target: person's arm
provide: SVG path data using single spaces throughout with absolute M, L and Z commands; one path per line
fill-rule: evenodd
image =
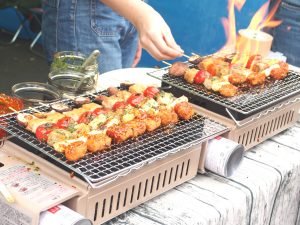
M 183 51 L 176 43 L 173 37 L 169 27 L 159 13 L 150 6 L 144 2 L 140 0 L 100 0 L 105 4 L 133 23 L 133 24 L 137 29 L 139 33 L 139 37 L 142 47 L 149 52 L 149 54 L 153 57 L 158 60 L 169 59 L 173 59 L 177 57 L 182 56 Z

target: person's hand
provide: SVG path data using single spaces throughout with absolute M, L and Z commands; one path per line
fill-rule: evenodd
M 110 7 L 130 21 L 134 24 L 138 31 L 141 44 L 144 49 L 148 51 L 151 56 L 158 60 L 164 60 L 173 59 L 182 56 L 183 51 L 176 43 L 171 32 L 169 27 L 159 13 L 150 6 L 144 2 L 140 0 L 100 0 L 104 3 Z
M 141 18 L 135 24 L 139 33 L 140 42 L 143 48 L 148 51 L 151 56 L 158 60 L 164 60 L 173 59 L 182 56 L 183 51 L 176 43 L 169 27 L 161 16 L 161 15 L 151 8 L 150 10 L 143 14 Z
M 142 47 L 140 41 L 138 41 L 137 51 L 136 52 L 135 57 L 133 62 L 132 67 L 136 67 L 140 60 L 141 60 L 142 52 Z

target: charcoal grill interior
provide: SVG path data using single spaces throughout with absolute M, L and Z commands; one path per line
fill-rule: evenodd
M 181 94 L 187 93 L 191 95 L 192 98 L 199 99 L 206 101 L 205 105 L 209 105 L 209 103 L 215 103 L 220 107 L 229 109 L 238 114 L 241 114 L 243 118 L 247 117 L 272 106 L 295 95 L 300 94 L 300 73 L 293 71 L 289 71 L 288 75 L 285 79 L 272 82 L 265 85 L 265 87 L 254 87 L 248 90 L 243 92 L 237 96 L 229 98 L 224 97 L 217 94 L 213 92 L 208 92 L 206 88 L 202 85 L 192 84 L 187 83 L 183 78 L 170 76 L 168 75 L 168 67 L 166 68 L 160 69 L 147 74 L 153 77 L 160 79 L 165 83 L 172 86 L 177 88 L 183 91 Z
M 53 161 L 65 170 L 74 172 L 75 175 L 91 183 L 97 183 L 102 182 L 112 177 L 138 167 L 147 163 L 155 161 L 168 155 L 187 148 L 205 141 L 208 137 L 222 133 L 227 130 L 227 127 L 198 114 L 188 121 L 181 121 L 176 125 L 169 127 L 162 127 L 150 133 L 146 133 L 136 139 L 132 139 L 119 144 L 113 144 L 109 150 L 96 153 L 87 153 L 83 159 L 75 162 L 67 161 L 64 155 L 57 152 L 47 144 L 36 139 L 32 133 L 19 126 L 16 120 L 16 113 L 0 116 L 0 127 L 4 128 L 6 131 L 26 144 L 34 148 L 38 152 L 34 154 L 41 154 Z M 36 108 L 40 111 L 49 111 L 49 106 L 41 106 Z M 69 100 L 62 101 L 73 107 L 73 101 Z M 34 111 L 28 109 L 23 112 L 33 113 Z M 106 92 L 100 94 L 107 94 Z M 88 96 L 92 99 L 94 97 Z

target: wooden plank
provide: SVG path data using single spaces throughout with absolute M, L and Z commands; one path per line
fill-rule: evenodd
M 265 141 L 265 142 L 252 149 L 252 151 L 248 152 L 246 156 L 247 157 L 270 166 L 277 170 L 281 175 L 281 184 L 279 189 L 274 193 L 275 197 L 275 201 L 273 204 L 273 208 L 271 214 L 271 219 L 270 224 L 278 225 L 283 224 L 296 224 L 297 216 L 299 207 L 300 191 L 300 151 L 296 151 L 287 147 L 272 141 Z
M 135 213 L 131 210 L 131 211 L 126 212 L 115 218 L 105 223 L 107 225 L 145 225 L 161 225 L 161 224 L 154 221 L 148 219 Z
M 293 148 L 296 150 L 300 151 L 300 138 L 299 140 L 300 134 L 300 127 L 294 126 L 286 130 L 271 138 L 271 140 L 272 140 L 283 145 Z

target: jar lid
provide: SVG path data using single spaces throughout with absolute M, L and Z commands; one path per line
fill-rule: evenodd
M 31 82 L 24 82 L 16 84 L 12 87 L 12 93 L 15 97 L 19 98 L 24 101 L 25 106 L 34 106 L 39 104 L 40 103 L 48 104 L 59 100 L 62 98 L 61 93 L 55 87 L 45 83 Z

